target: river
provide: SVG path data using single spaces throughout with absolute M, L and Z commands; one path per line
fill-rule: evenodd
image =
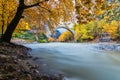
M 118 51 L 100 50 L 99 50 L 93 47 L 97 44 L 76 43 L 42 43 L 40 44 L 26 44 L 26 46 L 30 47 L 34 50 L 32 50 L 32 55 L 41 58 L 39 59 L 43 61 L 47 64 L 42 65 L 45 66 L 47 65 L 49 68 L 50 69 L 61 71 L 66 77 L 66 80 L 120 80 L 120 52 Z

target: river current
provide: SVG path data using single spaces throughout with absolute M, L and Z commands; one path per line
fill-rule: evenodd
M 32 48 L 32 55 L 41 58 L 39 59 L 46 63 L 46 64 L 42 65 L 45 66 L 47 65 L 49 68 L 50 69 L 61 71 L 66 77 L 66 79 L 64 80 L 120 80 L 120 52 L 118 51 L 102 50 L 96 49 L 94 46 L 97 44 L 78 43 L 42 43 L 38 44 L 24 44 L 28 47 Z

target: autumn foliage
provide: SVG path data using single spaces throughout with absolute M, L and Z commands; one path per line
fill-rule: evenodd
M 64 42 L 73 40 L 73 36 L 71 32 L 69 31 L 65 31 L 67 32 L 62 33 L 57 40 L 57 41 L 61 42 Z
M 102 32 L 106 32 L 110 34 L 111 34 L 112 39 L 117 39 L 117 36 L 118 38 L 120 32 L 119 28 L 120 16 L 120 4 L 119 0 L 1 0 L 0 3 L 0 27 L 1 25 L 0 31 L 2 34 L 3 35 L 10 24 L 11 22 L 14 18 L 17 12 L 18 7 L 21 6 L 18 4 L 23 1 L 24 3 L 21 8 L 23 8 L 23 14 L 22 12 L 17 23 L 16 22 L 17 26 L 15 31 L 13 30 L 11 31 L 18 32 L 20 31 L 18 30 L 27 30 L 34 29 L 31 27 L 35 27 L 35 28 L 37 31 L 37 33 L 44 33 L 45 35 L 45 26 L 48 20 L 50 22 L 47 24 L 50 28 L 51 31 L 54 31 L 54 28 L 60 24 L 62 21 L 62 23 L 69 22 L 75 24 L 73 28 L 73 29 L 75 32 L 75 34 L 74 39 L 77 41 L 92 40 L 96 38 L 97 37 L 99 37 Z M 56 40 L 59 41 L 64 41 L 68 40 L 71 35 L 69 32 L 65 32 Z M 8 35 L 10 29 L 7 31 L 9 31 L 6 36 Z M 31 25 L 35 25 L 35 26 L 31 26 Z M 49 40 L 54 40 L 52 39 L 51 39 Z M 42 1 L 44 2 L 39 2 Z

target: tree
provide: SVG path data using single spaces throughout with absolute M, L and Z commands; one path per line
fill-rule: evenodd
M 26 5 L 25 2 L 25 0 L 19 0 L 19 2 L 16 13 L 14 17 L 10 23 L 7 27 L 7 28 L 4 34 L 1 38 L 1 40 L 6 42 L 10 42 L 10 41 L 12 37 L 12 35 L 17 26 L 17 25 L 22 17 L 24 17 L 22 15 L 25 9 L 32 8 L 30 7 L 38 6 L 42 3 L 47 1 L 49 0 L 40 1 L 36 3 L 30 5 Z
M 52 29 L 55 28 L 58 24 L 59 26 L 59 22 L 64 22 L 70 20 L 72 16 L 71 13 L 72 13 L 74 9 L 74 5 L 72 1 L 73 0 L 49 0 L 49 2 L 47 3 L 42 4 L 40 7 L 37 7 L 31 8 L 24 11 L 24 14 L 27 18 L 29 20 L 31 19 L 30 23 L 31 22 L 32 22 L 31 24 L 35 23 L 34 24 L 36 25 L 38 32 L 45 32 L 45 28 L 44 26 L 47 22 L 48 20 L 49 22 L 48 26 L 50 27 L 50 30 L 54 30 Z M 44 7 L 44 9 L 42 8 L 41 7 Z
M 104 5 L 106 5 L 105 8 L 104 12 L 100 17 L 99 15 L 99 19 L 107 18 L 106 19 L 106 21 L 110 23 L 111 23 L 112 20 L 116 20 L 119 21 L 120 19 L 120 12 L 119 14 L 120 10 L 120 2 L 117 0 L 110 0 Z
M 78 21 L 79 25 L 80 24 L 84 23 L 82 24 L 86 23 L 90 22 L 88 21 L 96 20 L 98 15 L 104 14 L 103 13 L 104 8 L 105 6 L 105 2 L 107 1 L 103 0 L 83 0 L 85 1 L 81 0 L 75 0 L 75 4 L 76 14 L 77 16 L 76 17 Z
M 0 3 L 0 18 L 1 22 L 0 23 L 2 35 L 3 35 L 6 28 L 9 23 L 13 17 L 13 16 L 15 12 L 15 10 L 14 10 L 17 6 L 17 5 L 16 1 L 12 0 L 1 0 Z
M 5 32 L 4 33 L 4 34 L 1 39 L 3 41 L 10 42 L 13 33 L 21 19 L 22 18 L 23 18 L 29 22 L 27 23 L 33 24 L 33 23 L 37 26 L 36 30 L 42 29 L 42 31 L 44 31 L 43 29 L 45 29 L 44 26 L 45 25 L 47 20 L 51 21 L 50 22 L 49 25 L 51 28 L 55 28 L 52 26 L 58 25 L 60 21 L 67 21 L 71 19 L 71 11 L 72 13 L 74 8 L 73 4 L 74 5 L 72 0 L 50 0 L 48 1 L 50 2 L 45 2 L 49 0 L 42 0 L 43 1 L 39 0 L 12 0 L 17 3 L 14 4 L 17 4 L 16 8 L 18 9 L 14 8 L 14 12 L 15 12 L 13 16 L 12 16 L 8 22 L 10 24 L 5 28 L 7 28 Z M 6 1 L 10 4 L 13 3 L 10 0 Z M 33 8 L 30 7 L 35 7 Z M 13 6 L 12 4 L 11 6 Z
M 59 37 L 57 40 L 57 41 L 62 42 L 70 41 L 73 40 L 73 36 L 71 32 L 69 31 L 65 31 L 67 32 L 63 32 Z
M 81 41 L 86 40 L 90 40 L 94 39 L 95 35 L 94 37 L 94 32 L 97 32 L 94 30 L 95 24 L 95 22 L 91 21 L 91 22 L 86 23 L 88 24 L 78 24 L 74 25 L 74 28 L 73 29 L 75 30 L 75 34 L 74 38 L 75 36 L 75 41 Z

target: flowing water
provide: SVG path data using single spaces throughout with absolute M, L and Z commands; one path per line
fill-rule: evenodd
M 93 47 L 95 44 L 76 43 L 75 43 L 44 43 L 40 44 L 31 44 L 25 45 L 32 48 L 33 49 L 32 54 L 35 56 L 42 58 L 42 61 L 46 62 L 51 69 L 58 70 L 62 72 L 66 77 L 66 80 L 120 80 L 120 52 L 115 51 L 111 51 L 99 50 Z

